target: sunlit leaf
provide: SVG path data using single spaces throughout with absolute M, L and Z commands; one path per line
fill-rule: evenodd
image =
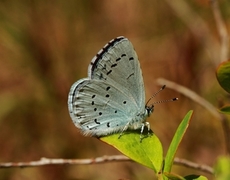
M 225 106 L 219 109 L 219 110 L 221 113 L 230 115 L 230 105 L 225 105 Z
M 168 178 L 168 179 L 170 179 L 170 180 L 185 180 L 185 178 L 176 174 L 165 172 L 163 173 L 165 177 L 167 177 L 166 179 Z M 165 178 L 164 178 L 165 179 Z
M 223 157 L 219 157 L 216 165 L 215 166 L 215 172 L 216 180 L 229 180 L 230 178 L 230 157 L 226 156 L 221 156 Z
M 184 177 L 181 176 L 176 174 L 164 172 L 164 177 L 165 175 L 168 179 L 173 180 L 209 180 L 204 176 L 199 175 L 191 174 L 193 175 L 188 175 Z
M 189 175 L 184 177 L 185 180 L 208 180 L 205 176 L 197 175 L 196 175 L 192 174 L 194 175 Z
M 160 171 L 162 167 L 163 156 L 163 152 L 162 145 L 158 138 L 152 131 L 150 135 L 146 134 L 144 134 L 145 139 L 144 137 L 140 142 L 140 133 L 139 129 L 138 131 L 125 132 L 118 140 L 119 134 L 115 134 L 101 138 L 99 139 L 111 145 L 117 149 L 125 155 L 131 159 L 137 162 L 154 170 L 155 172 L 156 173 Z
M 218 81 L 221 87 L 224 89 L 229 93 L 230 93 L 230 61 L 226 61 L 226 62 L 221 63 L 217 69 L 216 74 Z

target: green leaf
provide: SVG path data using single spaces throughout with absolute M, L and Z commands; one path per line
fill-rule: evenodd
M 226 62 L 221 63 L 217 69 L 216 73 L 217 79 L 221 87 L 227 91 L 229 94 L 230 92 L 230 61 L 226 61 Z
M 215 168 L 215 172 L 216 180 L 229 180 L 230 178 L 230 157 L 228 156 L 222 156 L 218 158 L 217 165 L 216 163 L 214 170 Z
M 147 133 L 143 134 L 144 138 L 140 141 L 140 130 L 136 131 L 131 131 L 127 132 L 127 130 L 118 140 L 119 134 L 113 134 L 109 136 L 99 138 L 103 141 L 111 145 L 117 149 L 125 155 L 131 159 L 139 163 L 152 169 L 157 173 L 161 171 L 162 167 L 163 157 L 163 152 L 162 145 L 157 136 L 152 132 L 150 132 L 149 136 Z
M 230 115 L 230 105 L 226 105 L 222 107 L 218 110 L 221 112 L 221 113 Z
M 205 176 L 197 175 L 196 175 L 192 174 L 194 175 L 189 175 L 184 177 L 185 180 L 208 180 Z
M 164 175 L 165 176 L 169 179 L 172 180 L 185 180 L 185 178 L 183 178 L 183 177 L 176 174 L 166 172 L 163 173 Z
M 180 176 L 176 174 L 164 172 L 163 174 L 169 179 L 172 180 L 208 180 L 205 176 L 197 175 L 194 174 L 185 176 L 185 177 Z
M 175 155 L 175 154 L 180 143 L 182 139 L 184 134 L 185 134 L 186 130 L 189 125 L 190 120 L 192 116 L 193 112 L 191 109 L 186 115 L 182 121 L 177 129 L 175 134 L 170 145 L 165 158 L 164 171 L 165 172 L 170 172 L 172 167 Z

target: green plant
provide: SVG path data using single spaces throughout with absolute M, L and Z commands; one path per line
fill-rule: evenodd
M 192 117 L 193 111 L 189 111 L 184 118 L 177 129 L 173 138 L 170 145 L 165 158 L 163 156 L 163 150 L 161 142 L 158 138 L 152 131 L 150 135 L 145 134 L 146 138 L 145 138 L 140 142 L 140 132 L 129 132 L 124 135 L 119 139 L 118 138 L 119 134 L 114 134 L 110 136 L 99 138 L 103 141 L 111 145 L 130 158 L 135 161 L 139 163 L 152 169 L 155 173 L 158 179 L 168 179 L 181 180 L 185 179 L 188 180 L 192 178 L 195 179 L 207 179 L 203 176 L 195 175 L 189 175 L 185 177 L 182 177 L 178 175 L 171 173 L 171 169 L 173 164 L 174 157 L 180 143 L 189 125 L 189 123 Z

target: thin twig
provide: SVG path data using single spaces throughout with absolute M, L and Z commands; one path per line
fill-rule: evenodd
M 111 156 L 104 156 L 95 158 L 87 159 L 56 159 L 46 158 L 44 157 L 39 160 L 35 161 L 25 162 L 14 162 L 0 163 L 0 168 L 9 168 L 18 167 L 22 168 L 29 167 L 43 166 L 50 165 L 81 165 L 96 164 L 110 162 L 117 162 L 126 161 L 130 161 L 130 159 L 125 156 L 121 155 L 115 155 Z
M 202 165 L 189 161 L 185 159 L 175 158 L 174 160 L 174 164 L 179 165 L 180 165 L 194 169 L 204 172 L 211 174 L 215 173 L 214 172 L 213 170 L 210 166 L 204 165 Z
M 221 14 L 219 7 L 219 4 L 217 0 L 210 0 L 210 2 L 214 16 L 214 18 L 216 22 L 217 28 L 220 38 L 220 62 L 222 62 L 228 60 L 229 46 L 229 37 L 227 29 L 222 17 Z
M 229 121 L 226 116 L 227 115 L 222 115 L 222 127 L 224 131 L 225 138 L 226 150 L 228 155 L 230 155 L 230 126 Z
M 0 163 L 0 168 L 16 168 L 35 167 L 51 165 L 85 165 L 96 164 L 112 162 L 132 161 L 132 160 L 123 155 L 113 155 L 111 156 L 105 156 L 89 159 L 59 159 L 41 158 L 41 159 L 37 161 L 23 162 L 12 162 Z M 176 158 L 175 158 L 174 162 L 175 164 L 187 167 L 211 174 L 213 174 L 213 169 L 210 167 L 206 165 L 200 165 L 196 163 L 184 159 Z
M 162 78 L 158 78 L 156 81 L 159 85 L 163 85 L 166 84 L 166 87 L 174 90 L 182 94 L 196 102 L 202 106 L 206 109 L 215 117 L 220 120 L 222 120 L 222 119 L 221 115 L 217 112 L 217 110 L 213 105 L 203 98 L 197 94 L 193 91 L 183 86 L 176 83 Z

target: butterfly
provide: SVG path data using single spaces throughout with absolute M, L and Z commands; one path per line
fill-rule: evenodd
M 138 57 L 131 42 L 126 38 L 121 36 L 112 40 L 102 48 L 92 60 L 88 68 L 88 77 L 77 81 L 71 87 L 68 98 L 68 107 L 70 115 L 75 125 L 81 132 L 84 136 L 94 136 L 98 137 L 105 136 L 116 133 L 120 133 L 120 137 L 127 130 L 135 130 L 140 129 L 142 134 L 146 126 L 150 131 L 150 125 L 146 120 L 154 110 L 154 105 L 147 106 L 145 103 L 145 91 L 142 74 Z

